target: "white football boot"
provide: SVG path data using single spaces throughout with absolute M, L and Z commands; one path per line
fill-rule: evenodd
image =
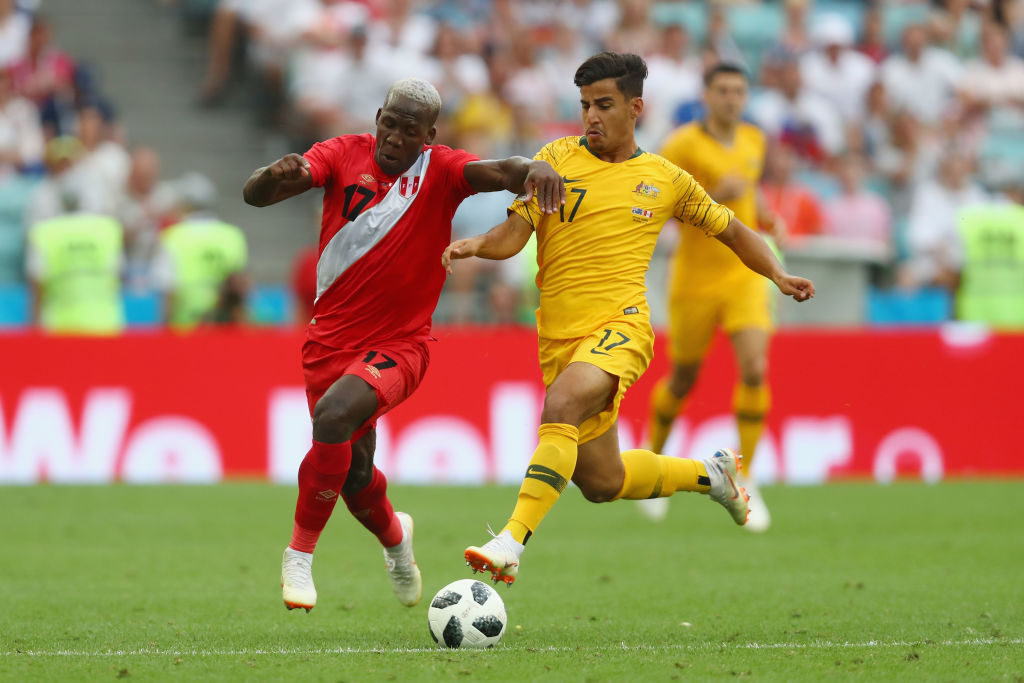
M 708 474 L 710 481 L 709 497 L 723 506 L 730 514 L 736 524 L 742 525 L 746 523 L 749 512 L 748 502 L 749 497 L 744 489 L 736 484 L 737 469 L 742 460 L 742 456 L 735 453 L 730 449 L 725 448 L 717 451 L 713 456 L 702 461 Z
M 764 532 L 770 527 L 771 521 L 771 516 L 763 497 L 752 477 L 744 477 L 741 475 L 737 482 L 744 487 L 749 496 L 748 504 L 749 508 L 749 516 L 744 528 L 752 532 Z
M 474 573 L 481 571 L 490 571 L 492 580 L 496 583 L 502 581 L 510 586 L 515 580 L 517 575 L 519 562 L 524 546 L 516 541 L 508 531 L 504 531 L 491 539 L 481 547 L 471 546 L 465 550 L 464 555 L 467 564 L 473 568 Z
M 392 547 L 384 548 L 384 555 L 387 572 L 396 596 L 401 604 L 412 607 L 420 601 L 422 593 L 422 583 L 421 574 L 413 556 L 413 533 L 414 525 L 412 517 L 402 511 L 394 514 L 399 518 L 403 531 L 403 540 L 397 545 Z
M 306 553 L 294 550 L 289 547 L 283 553 L 281 580 L 283 600 L 288 609 L 303 608 L 308 612 L 316 605 L 317 595 L 311 572 L 311 568 L 313 557 L 312 553 Z
M 651 521 L 655 522 L 659 522 L 665 519 L 669 510 L 669 497 L 661 497 L 657 498 L 645 499 L 636 501 L 641 513 Z

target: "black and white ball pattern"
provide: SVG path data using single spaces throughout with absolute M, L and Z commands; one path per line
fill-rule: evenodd
M 431 635 L 437 644 L 451 648 L 488 648 L 498 643 L 504 633 L 507 621 L 505 607 L 501 598 L 493 588 L 480 581 L 472 579 L 462 579 L 451 583 L 441 589 L 433 598 L 428 609 L 428 624 Z

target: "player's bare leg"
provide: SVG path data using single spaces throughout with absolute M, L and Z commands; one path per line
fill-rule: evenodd
M 652 397 L 652 407 L 649 449 L 656 453 L 663 453 L 665 444 L 671 431 L 672 425 L 682 409 L 683 404 L 696 382 L 702 364 L 698 363 L 674 364 L 670 375 L 667 380 L 657 386 Z M 669 507 L 669 497 L 661 497 L 637 501 L 642 513 L 653 521 L 661 521 L 667 516 Z
M 595 439 L 579 445 L 577 465 L 571 481 L 580 489 L 582 495 L 590 502 L 600 503 L 614 501 L 622 489 L 625 477 L 625 469 L 621 455 L 616 422 L 606 431 Z
M 299 489 L 292 538 L 283 555 L 281 579 L 283 601 L 288 609 L 302 608 L 308 612 L 316 605 L 317 595 L 311 572 L 314 550 L 319 537 L 331 514 L 348 476 L 352 458 L 351 436 L 376 411 L 377 399 L 371 387 L 358 377 L 344 376 L 333 384 L 316 404 L 313 416 L 313 444 L 299 468 Z
M 765 531 L 770 525 L 770 514 L 751 471 L 751 467 L 763 430 L 765 416 L 769 406 L 770 397 L 765 381 L 767 365 L 767 356 L 770 337 L 766 329 L 748 328 L 733 333 L 731 337 L 740 377 L 734 396 L 734 406 L 739 434 L 740 452 L 745 455 L 738 480 L 750 496 L 750 514 L 745 528 L 754 532 Z
M 502 531 L 482 546 L 469 546 L 464 554 L 467 563 L 476 571 L 489 571 L 494 581 L 514 582 L 518 572 L 519 560 L 527 540 L 560 496 L 577 466 L 578 425 L 607 408 L 617 386 L 618 378 L 589 363 L 574 362 L 569 364 L 548 388 L 539 431 L 539 444 L 530 462 L 511 518 Z

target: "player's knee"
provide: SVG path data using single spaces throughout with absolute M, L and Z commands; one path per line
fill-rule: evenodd
M 349 440 L 359 424 L 354 423 L 348 403 L 343 397 L 326 395 L 315 404 L 313 415 L 313 434 L 315 441 L 342 442 Z
M 576 482 L 586 500 L 593 503 L 600 503 L 609 502 L 615 499 L 621 488 L 621 482 L 616 484 L 605 479 L 603 480 L 593 480 Z
M 543 423 L 570 424 L 576 426 L 582 423 L 584 417 L 580 399 L 576 396 L 568 392 L 550 392 L 545 398 L 541 419 Z
M 699 365 L 675 365 L 673 371 L 670 383 L 670 391 L 678 397 L 684 397 L 689 393 L 696 381 L 699 370 Z
M 763 384 L 767 368 L 767 361 L 763 358 L 748 360 L 739 369 L 740 379 L 742 383 L 748 386 L 755 387 Z

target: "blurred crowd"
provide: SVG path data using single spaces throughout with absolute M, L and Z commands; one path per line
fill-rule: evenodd
M 1019 200 L 1024 172 L 1024 2 L 1013 0 L 802 0 L 654 2 L 650 0 L 511 1 L 507 0 L 218 0 L 212 16 L 208 70 L 199 96 L 214 105 L 229 85 L 238 41 L 247 43 L 248 64 L 258 72 L 265 120 L 287 133 L 295 149 L 336 134 L 369 131 L 389 83 L 402 76 L 422 76 L 437 85 L 444 100 L 437 141 L 488 156 L 533 155 L 547 140 L 579 132 L 578 94 L 571 77 L 583 59 L 601 49 L 636 52 L 647 58 L 650 74 L 645 87 L 645 112 L 637 133 L 642 147 L 655 152 L 672 128 L 702 116 L 702 72 L 722 60 L 742 65 L 751 77 L 752 92 L 746 117 L 763 129 L 770 139 L 763 189 L 767 202 L 788 228 L 782 246 L 791 253 L 828 247 L 870 262 L 873 285 L 907 291 L 932 287 L 955 293 L 964 267 L 964 241 L 956 217 L 964 206 Z M 454 321 L 528 320 L 530 265 L 525 258 L 517 264 L 477 264 L 449 286 L 439 316 Z M 456 216 L 455 232 L 479 232 L 500 216 L 506 197 L 477 197 Z M 657 257 L 663 258 L 673 245 L 670 233 Z
M 191 172 L 171 181 L 163 178 L 160 155 L 151 146 L 127 146 L 114 104 L 104 93 L 91 68 L 54 44 L 52 27 L 44 3 L 0 0 L 0 291 L 28 284 L 30 321 L 48 330 L 105 334 L 119 332 L 125 325 L 122 301 L 126 293 L 159 291 L 158 320 L 185 329 L 201 323 L 241 319 L 240 297 L 244 298 L 246 249 L 243 231 L 216 220 L 210 211 L 218 194 L 215 184 L 201 173 Z
M 770 142 L 762 188 L 767 203 L 786 227 L 780 244 L 786 253 L 838 253 L 867 265 L 875 289 L 905 292 L 939 290 L 954 298 L 978 249 L 972 248 L 960 218 L 969 207 L 995 207 L 985 220 L 1007 222 L 1005 242 L 987 250 L 1017 260 L 996 286 L 1014 288 L 1024 317 L 1024 280 L 1016 283 L 1013 266 L 1024 276 L 1024 233 L 1014 232 L 1022 214 L 996 210 L 1024 201 L 1024 0 L 735 0 L 672 2 L 621 0 L 167 0 L 191 18 L 200 17 L 207 33 L 205 75 L 198 87 L 198 104 L 215 108 L 240 86 L 250 91 L 258 122 L 282 136 L 293 151 L 336 134 L 369 132 L 390 82 L 410 75 L 435 83 L 443 99 L 437 142 L 468 149 L 482 157 L 531 156 L 550 139 L 580 131 L 578 93 L 571 79 L 581 61 L 602 48 L 644 55 L 650 70 L 638 135 L 642 148 L 656 152 L 673 128 L 703 116 L 702 72 L 719 60 L 740 64 L 750 76 L 751 94 L 746 117 L 764 130 Z M 167 227 L 204 208 L 201 175 L 164 183 L 153 149 L 125 149 L 112 108 L 83 67 L 51 44 L 45 18 L 20 10 L 14 0 L 0 0 L 0 281 L 18 278 L 33 259 L 18 257 L 7 225 L 21 222 L 21 233 L 73 206 L 117 219 L 124 231 L 123 281 L 129 286 L 175 286 L 162 244 Z M 529 254 L 506 263 L 466 262 L 446 288 L 437 319 L 450 322 L 528 322 L 534 297 L 532 260 Z M 455 236 L 479 233 L 503 217 L 508 195 L 475 195 L 455 215 Z M 307 251 L 295 258 L 295 300 L 305 307 L 316 256 Z M 28 205 L 16 216 L 10 198 L 25 181 L 34 185 Z M 667 230 L 655 258 L 664 262 L 673 247 L 673 231 Z

